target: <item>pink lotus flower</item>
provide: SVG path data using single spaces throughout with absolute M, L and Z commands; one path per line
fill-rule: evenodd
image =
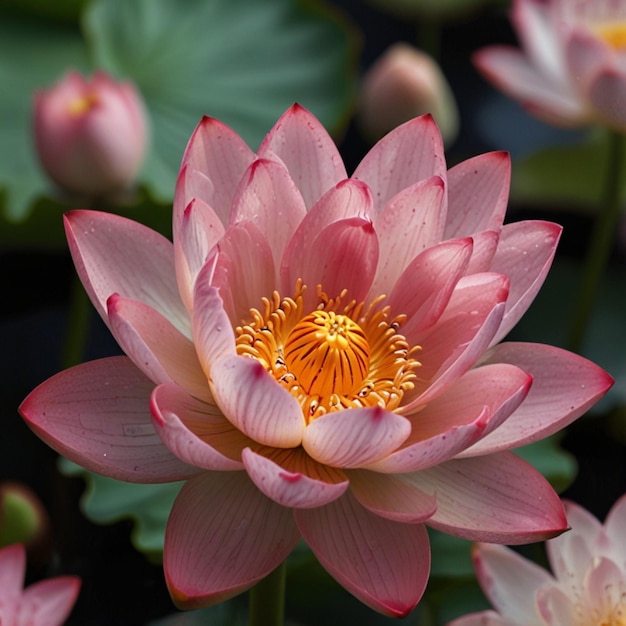
M 509 46 L 492 46 L 478 52 L 473 59 L 478 69 L 500 89 L 523 104 L 531 113 L 549 123 L 561 126 L 577 126 L 596 121 L 620 131 L 626 130 L 626 108 L 623 104 L 626 97 L 626 0 L 515 0 L 511 19 L 521 42 L 523 51 Z
M 102 71 L 96 72 L 91 79 L 87 79 L 72 70 L 54 87 L 34 94 L 34 135 L 38 156 L 45 171 L 61 188 L 71 193 L 90 197 L 112 194 L 125 189 L 133 183 L 143 162 L 148 136 L 146 114 L 141 98 L 134 85 L 128 82 L 117 82 Z
M 127 481 L 156 482 L 188 478 L 173 507 L 165 534 L 164 569 L 171 593 L 178 606 L 193 607 L 221 601 L 250 587 L 280 565 L 302 536 L 325 568 L 362 602 L 387 615 L 406 615 L 420 599 L 429 575 L 429 546 L 425 524 L 470 539 L 505 543 L 535 541 L 566 529 L 561 501 L 538 472 L 507 450 L 553 434 L 588 409 L 613 384 L 610 376 L 587 360 L 554 347 L 520 343 L 498 344 L 532 301 L 551 264 L 561 227 L 535 220 L 502 226 L 508 192 L 510 163 L 506 153 L 484 154 L 446 170 L 441 136 L 429 115 L 409 121 L 376 144 L 350 178 L 329 135 L 312 115 L 296 104 L 281 117 L 254 154 L 234 131 L 212 118 L 202 119 L 185 152 L 174 201 L 174 244 L 150 229 L 119 216 L 87 211 L 71 212 L 66 219 L 68 239 L 77 270 L 96 307 L 127 355 L 84 364 L 59 374 L 36 388 L 20 408 L 33 430 L 59 452 L 94 471 Z
M 80 587 L 80 579 L 75 576 L 61 576 L 36 583 L 23 590 L 26 565 L 26 555 L 24 547 L 19 543 L 0 549 L 0 624 L 8 626 L 57 626 L 63 624 L 69 615 L 76 601 Z
M 452 622 L 449 626 L 518 626 L 574 626 L 593 625 L 620 626 L 626 622 L 626 545 L 623 534 L 626 528 L 626 496 L 622 496 L 613 507 L 603 525 L 585 509 L 573 503 L 566 503 L 567 516 L 572 530 L 546 542 L 547 555 L 552 569 L 552 574 L 504 546 L 481 544 L 477 546 L 473 556 L 479 583 L 496 610 L 469 615 Z

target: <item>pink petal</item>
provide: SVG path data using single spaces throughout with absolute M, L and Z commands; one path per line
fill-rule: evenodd
M 576 607 L 568 593 L 562 588 L 553 584 L 537 591 L 535 602 L 537 611 L 541 618 L 542 622 L 550 626 L 559 626 L 562 624 L 574 624 L 578 621 L 579 615 Z
M 441 241 L 445 223 L 446 209 L 445 205 L 446 201 L 444 182 L 440 177 L 434 176 L 405 189 L 395 196 L 383 209 L 374 222 L 380 248 L 380 258 L 377 274 L 372 290 L 372 294 L 388 293 L 391 286 L 395 285 L 403 271 L 418 254 Z
M 268 242 L 258 228 L 251 222 L 240 222 L 229 227 L 217 246 L 218 255 L 211 283 L 218 288 L 223 296 L 224 305 L 233 325 L 238 325 L 250 319 L 250 308 L 262 306 L 262 298 L 271 296 L 276 287 L 276 274 L 273 258 L 273 254 Z
M 22 609 L 30 608 L 32 612 L 28 623 L 18 620 L 18 624 L 27 623 L 31 626 L 60 626 L 65 623 L 70 614 L 77 599 L 81 585 L 80 578 L 73 576 L 62 576 L 38 582 L 28 587 L 25 591 L 21 601 Z
M 371 149 L 361 162 L 353 174 L 353 178 L 364 181 L 373 191 L 375 211 L 380 212 L 390 199 L 404 189 L 422 180 L 438 175 L 445 180 L 446 176 L 446 166 L 442 139 L 437 126 L 430 115 L 424 115 L 399 126 L 384 137 Z
M 607 124 L 615 129 L 623 132 L 626 128 L 626 112 L 623 105 L 626 98 L 626 74 L 619 68 L 612 66 L 605 66 L 593 79 L 588 89 L 588 99 L 602 120 Z
M 295 398 L 275 380 L 263 367 L 260 362 L 252 358 L 234 356 L 222 358 L 215 363 L 211 371 L 214 393 L 218 404 L 230 422 L 253 440 L 265 445 L 286 448 L 296 447 L 301 444 L 305 423 L 301 407 Z
M 612 507 L 606 518 L 604 526 L 605 532 L 615 556 L 616 561 L 626 564 L 626 539 L 623 530 L 626 526 L 626 496 L 621 496 Z M 569 507 L 567 507 L 568 514 L 569 516 Z
M 473 242 L 472 256 L 467 267 L 465 272 L 467 275 L 484 272 L 488 271 L 494 256 L 496 252 L 499 241 L 500 231 L 491 230 L 487 230 L 472 234 L 471 238 Z
M 501 616 L 494 611 L 490 610 L 486 610 L 461 617 L 450 622 L 448 622 L 447 626 L 512 626 L 511 621 Z
M 304 198 L 307 208 L 311 208 L 318 199 L 333 186 L 347 177 L 346 171 L 341 157 L 331 137 L 318 120 L 308 111 L 296 103 L 284 113 L 261 143 L 257 154 L 261 157 L 266 157 L 270 151 L 277 155 L 287 167 L 292 178 Z
M 412 524 L 423 522 L 433 515 L 437 507 L 436 498 L 421 491 L 398 477 L 364 470 L 354 470 L 349 472 L 350 486 L 351 492 L 361 505 L 371 512 L 384 518 L 399 522 Z
M 587 572 L 586 583 L 586 596 L 590 599 L 593 606 L 604 609 L 604 613 L 610 611 L 611 617 L 619 624 L 615 618 L 619 618 L 623 615 L 624 583 L 624 573 L 622 567 L 618 566 L 616 562 L 609 557 L 596 557 L 590 571 Z
M 210 182 L 210 195 L 199 198 L 212 207 L 220 217 L 224 225 L 228 224 L 233 197 L 238 183 L 247 167 L 254 159 L 254 154 L 237 133 L 221 122 L 212 118 L 204 117 L 194 131 L 189 141 L 182 159 L 181 168 L 185 166 L 197 170 L 207 176 Z M 180 207 L 182 212 L 192 198 L 187 196 Z
M 547 481 L 537 470 L 512 453 L 505 452 L 468 459 L 451 460 L 432 468 L 404 476 L 419 488 L 437 498 L 438 509 L 427 524 L 438 530 L 474 541 L 514 544 L 536 542 L 556 535 L 567 529 L 567 522 L 561 501 Z
M 472 240 L 467 238 L 448 241 L 428 248 L 416 257 L 406 268 L 391 292 L 388 302 L 393 313 L 407 315 L 407 321 L 401 326 L 401 332 L 407 336 L 417 337 L 423 329 L 430 327 L 438 320 L 446 308 L 458 282 L 465 272 L 472 253 Z
M 250 477 L 260 491 L 276 503 L 289 508 L 311 508 L 324 505 L 340 497 L 348 489 L 349 481 L 343 473 L 318 464 L 299 448 L 285 451 L 269 450 L 265 453 L 257 453 L 247 447 L 243 452 L 243 461 Z
M 603 396 L 613 384 L 612 377 L 593 363 L 579 356 L 556 347 L 539 344 L 506 342 L 493 347 L 485 356 L 482 363 L 509 363 L 517 366 L 533 376 L 533 384 L 527 397 L 517 410 L 495 431 L 473 446 L 467 453 L 474 455 L 489 453 L 523 445 L 542 439 L 562 429 L 583 414 Z
M 21 595 L 23 587 L 26 569 L 26 552 L 23 544 L 13 544 L 0 549 L 0 599 L 4 602 Z
M 445 461 L 460 453 L 501 424 L 519 405 L 528 393 L 532 380 L 530 376 L 518 368 L 510 365 L 502 365 L 470 370 L 443 394 L 432 401 L 416 414 L 410 416 L 412 427 L 411 434 L 400 448 L 371 467 L 386 473 L 411 472 L 424 469 Z
M 156 431 L 170 451 L 183 461 L 196 467 L 209 470 L 229 471 L 243 469 L 241 455 L 244 448 L 253 442 L 232 426 L 215 405 L 204 402 L 193 397 L 176 385 L 161 385 L 154 389 L 151 398 L 151 408 Z
M 410 422 L 398 414 L 389 412 L 379 407 L 330 412 L 314 420 L 305 429 L 302 441 L 303 448 L 318 462 L 336 467 L 357 468 L 373 462 L 387 455 L 401 445 L 410 433 Z
M 179 294 L 175 275 L 173 245 L 169 241 L 156 232 L 136 222 L 113 214 L 86 210 L 70 212 L 64 216 L 66 232 L 70 249 L 78 274 L 94 305 L 102 317 L 107 322 L 107 300 L 114 293 L 144 302 L 163 315 L 182 333 L 189 335 L 189 318 Z
M 448 210 L 447 223 L 444 236 L 445 239 L 469 236 L 484 230 L 498 230 L 501 228 L 508 201 L 511 167 L 510 156 L 504 152 L 491 152 L 468 159 L 448 170 Z
M 491 264 L 491 271 L 507 275 L 511 281 L 509 295 L 502 323 L 492 342 L 493 345 L 504 338 L 526 311 L 540 289 L 551 266 L 562 229 L 559 225 L 547 222 L 533 221 L 524 221 L 507 225 L 503 228 L 497 250 Z
M 251 164 L 243 177 L 233 203 L 233 211 L 231 215 L 231 223 L 242 221 L 251 221 L 257 226 L 267 241 L 272 252 L 275 267 L 279 267 L 282 256 L 287 243 L 306 214 L 306 208 L 302 197 L 284 165 L 274 161 L 259 159 Z
M 576 96 L 554 82 L 551 78 L 537 70 L 517 48 L 497 45 L 481 49 L 473 57 L 473 62 L 482 74 L 504 93 L 518 100 L 535 115 L 547 122 L 562 126 L 575 126 L 588 121 L 588 114 Z
M 194 199 L 189 204 L 184 212 L 180 226 L 174 237 L 176 272 L 179 289 L 188 311 L 193 309 L 192 298 L 196 279 L 198 274 L 208 259 L 212 249 L 224 233 L 224 228 L 216 215 L 211 208 L 199 199 Z
M 412 412 L 418 404 L 423 404 L 435 397 L 473 366 L 486 349 L 501 322 L 508 290 L 508 279 L 502 275 L 485 273 L 464 277 L 459 281 L 446 309 L 435 325 L 426 331 L 417 335 L 418 339 L 407 333 L 410 343 L 421 345 L 419 379 L 414 390 L 408 395 L 404 410 L 407 414 Z
M 178 607 L 188 609 L 203 607 L 221 602 L 248 589 L 272 572 L 289 554 L 299 540 L 299 534 L 294 523 L 292 511 L 271 501 L 255 487 L 244 472 L 205 472 L 186 482 L 175 501 L 166 526 L 164 553 L 164 568 L 166 580 L 172 598 Z
M 319 561 L 340 584 L 367 606 L 390 617 L 402 617 L 411 612 L 421 598 L 428 580 L 430 565 L 430 554 L 428 538 L 424 525 L 418 524 L 404 524 L 388 520 L 367 511 L 348 492 L 341 498 L 323 507 L 294 511 L 299 530 Z
M 149 409 L 149 400 L 154 384 L 148 379 L 125 357 L 113 357 L 86 363 L 61 372 L 40 385 L 24 400 L 19 410 L 33 431 L 57 452 L 90 470 L 106 476 L 130 482 L 158 483 L 178 480 L 193 475 L 198 470 L 185 464 L 169 452 L 155 432 Z
M 605 42 L 595 34 L 584 28 L 568 32 L 565 45 L 565 58 L 569 75 L 577 78 L 577 86 L 582 94 L 589 86 L 591 78 L 605 65 L 610 62 L 610 50 Z
M 193 339 L 198 358 L 208 379 L 211 375 L 211 365 L 220 357 L 235 353 L 235 335 L 229 319 L 224 309 L 223 302 L 219 289 L 211 284 L 214 269 L 211 262 L 208 262 L 198 275 L 194 295 L 194 309 L 192 323 Z
M 282 284 L 287 285 L 295 285 L 297 279 L 301 279 L 308 288 L 304 295 L 304 310 L 308 312 L 318 304 L 316 286 L 321 285 L 324 292 L 332 299 L 346 290 L 348 300 L 363 301 L 367 295 L 376 271 L 378 260 L 378 240 L 372 224 L 369 220 L 355 217 L 337 221 L 324 228 L 307 246 L 291 257 L 292 266 L 283 266 Z
M 112 331 L 119 344 L 136 366 L 155 383 L 174 382 L 200 398 L 207 400 L 211 398 L 208 382 L 198 360 L 194 345 L 187 337 L 183 335 L 165 318 L 149 306 L 139 301 L 123 298 L 115 294 L 108 300 L 108 312 Z
M 475 571 L 481 588 L 495 609 L 503 615 L 520 623 L 529 624 L 539 623 L 534 601 L 537 593 L 542 587 L 556 584 L 554 578 L 543 568 L 512 550 L 504 546 L 487 544 L 478 544 L 472 554 Z

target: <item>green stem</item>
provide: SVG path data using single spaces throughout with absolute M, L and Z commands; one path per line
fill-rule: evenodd
M 249 611 L 249 626 L 283 626 L 284 622 L 285 583 L 286 577 L 286 563 L 284 562 L 265 578 L 252 588 L 250 592 Z
M 580 288 L 569 333 L 568 346 L 573 352 L 580 352 L 586 333 L 601 278 L 608 264 L 620 212 L 620 177 L 624 164 L 624 137 L 616 132 L 611 132 L 609 136 L 609 153 L 606 168 L 606 175 L 604 193 L 600 212 L 596 219 L 589 247 L 586 254 Z
M 79 364 L 83 360 L 91 307 L 89 299 L 81 282 L 76 274 L 74 274 L 72 281 L 66 331 L 61 364 L 63 369 Z

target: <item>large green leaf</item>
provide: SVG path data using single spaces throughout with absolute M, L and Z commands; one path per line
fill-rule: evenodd
M 296 100 L 309 109 L 328 127 L 334 128 L 347 113 L 354 90 L 354 48 L 345 25 L 307 4 L 290 0 L 188 0 L 96 0 L 85 16 L 86 34 L 93 47 L 95 63 L 116 75 L 133 79 L 144 94 L 152 123 L 152 147 L 142 178 L 159 198 L 171 198 L 182 152 L 193 129 L 203 114 L 218 118 L 230 125 L 255 147 L 283 111 Z
M 3 87 L 0 103 L 0 187 L 3 192 L 6 217 L 10 220 L 17 220 L 23 217 L 33 200 L 48 191 L 48 183 L 40 171 L 32 146 L 31 126 L 33 93 L 36 89 L 48 86 L 59 78 L 70 66 L 84 71 L 88 65 L 85 46 L 79 32 L 69 27 L 53 26 L 46 22 L 12 17 L 0 12 L 0 83 Z

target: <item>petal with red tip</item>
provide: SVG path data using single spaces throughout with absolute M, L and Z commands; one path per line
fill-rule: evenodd
M 303 448 L 318 462 L 336 467 L 357 468 L 373 462 L 387 455 L 401 445 L 410 434 L 411 426 L 406 418 L 378 407 L 330 412 L 314 420 L 305 429 L 302 441 Z
M 348 492 L 342 497 L 323 507 L 294 511 L 298 527 L 308 545 L 320 562 L 337 581 L 362 602 L 374 610 L 391 617 L 403 617 L 412 611 L 422 596 L 428 580 L 430 567 L 430 552 L 428 536 L 425 527 L 420 524 L 405 524 L 385 519 L 368 511 Z
M 281 505 L 290 508 L 310 508 L 324 505 L 341 496 L 348 489 L 349 481 L 343 472 L 317 463 L 300 448 L 287 450 L 265 449 L 258 453 L 247 447 L 242 456 L 245 467 L 250 477 L 257 487 L 269 498 Z
M 44 382 L 28 395 L 20 407 L 20 413 L 38 436 L 59 453 L 89 470 L 113 478 L 130 482 L 158 483 L 180 480 L 196 473 L 197 469 L 182 462 L 167 449 L 155 431 L 149 409 L 150 395 L 155 385 L 125 357 L 112 357 L 86 363 L 61 372 Z
M 31 626 L 60 626 L 66 622 L 78 597 L 81 585 L 81 579 L 75 576 L 60 576 L 33 584 L 26 589 L 20 601 L 21 607 L 20 616 L 30 612 L 30 621 L 22 622 L 18 618 L 18 623 L 27 623 Z
M 21 595 L 26 571 L 26 554 L 25 547 L 21 544 L 14 544 L 0 548 L 0 600 L 9 599 Z
M 255 359 L 239 356 L 223 357 L 215 363 L 211 371 L 213 387 L 216 400 L 228 420 L 253 440 L 262 444 L 282 448 L 296 447 L 301 444 L 305 423 L 301 407 L 295 398 L 269 375 L 260 362 Z
M 304 198 L 307 208 L 311 208 L 320 197 L 333 186 L 347 177 L 345 166 L 334 142 L 322 124 L 309 111 L 295 103 L 279 119 L 260 145 L 258 152 L 259 157 L 271 158 L 270 153 L 276 154 L 288 168 L 290 175 Z
M 202 469 L 226 471 L 243 469 L 241 454 L 244 448 L 254 443 L 232 425 L 215 405 L 194 398 L 176 385 L 161 385 L 153 391 L 151 398 L 151 406 L 156 431 L 169 449 L 179 458 L 189 464 Z
M 567 529 L 567 521 L 562 503 L 545 478 L 529 464 L 509 451 L 480 457 L 453 460 L 422 471 L 404 475 L 404 479 L 409 480 L 420 489 L 435 496 L 438 506 L 436 513 L 429 519 L 428 524 L 438 530 L 474 541 L 514 544 L 536 542 L 555 536 Z
M 167 585 L 175 605 L 185 609 L 199 608 L 221 602 L 246 590 L 265 577 L 281 564 L 299 541 L 299 533 L 294 523 L 292 511 L 273 502 L 260 492 L 244 472 L 205 472 L 186 482 L 175 501 L 166 526 L 164 550 L 164 568 Z
M 375 211 L 379 212 L 391 198 L 404 189 L 422 180 L 435 176 L 446 179 L 446 166 L 442 139 L 438 128 L 431 115 L 425 115 L 404 123 L 377 142 L 360 163 L 354 173 L 353 178 L 364 181 L 373 191 Z

